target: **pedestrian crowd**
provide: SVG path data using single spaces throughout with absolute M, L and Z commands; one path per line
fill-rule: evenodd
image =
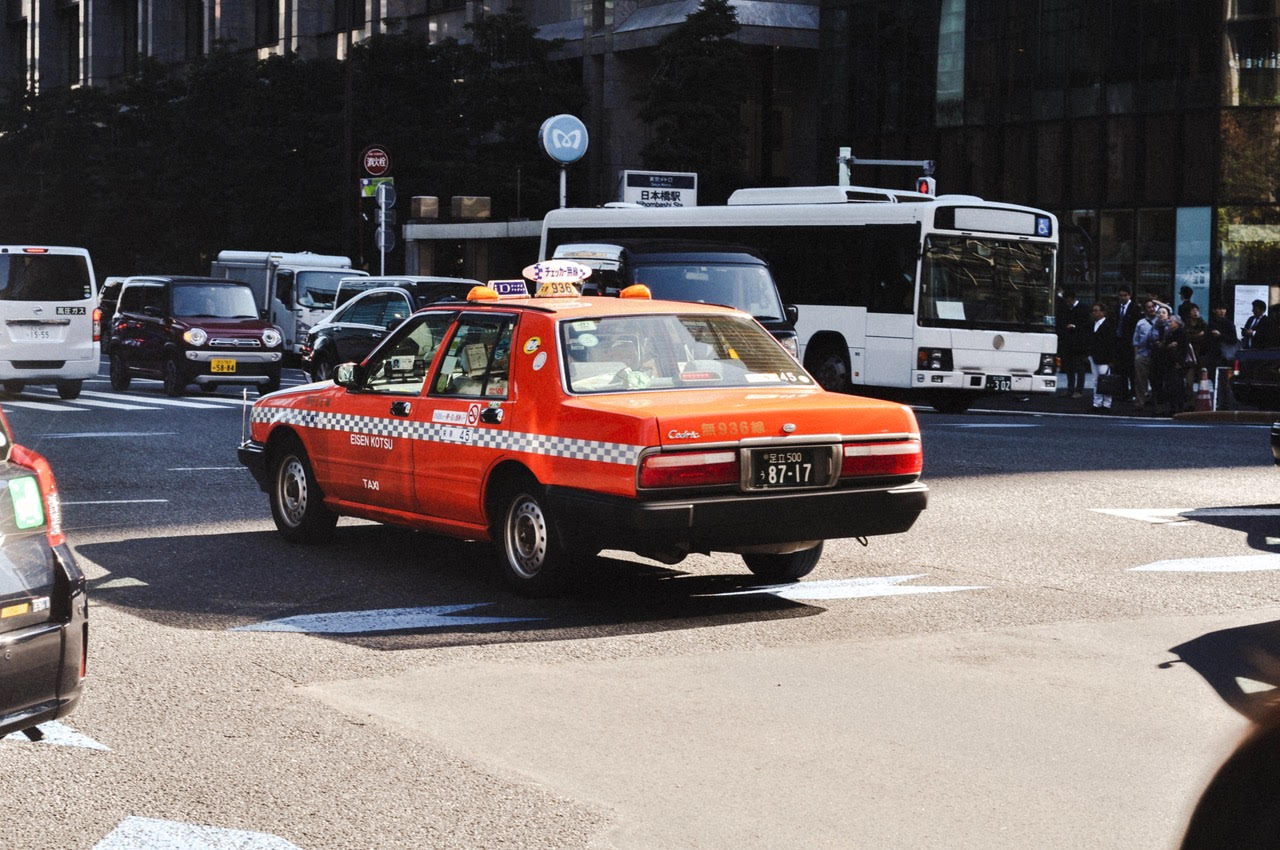
M 1237 349 L 1280 345 L 1280 327 L 1273 328 L 1264 301 L 1253 301 L 1253 314 L 1238 333 L 1222 305 L 1215 305 L 1207 319 L 1192 300 L 1193 290 L 1185 286 L 1180 291 L 1181 303 L 1175 308 L 1149 293 L 1140 304 L 1134 301 L 1131 289 L 1120 288 L 1114 313 L 1099 301 L 1086 308 L 1070 290 L 1060 296 L 1056 318 L 1061 369 L 1065 376 L 1067 394 L 1074 398 L 1084 397 L 1085 375 L 1091 370 L 1096 380 L 1091 406 L 1101 411 L 1109 411 L 1121 403 L 1131 403 L 1136 411 L 1168 415 L 1193 408 L 1202 369 L 1212 379 L 1219 367 L 1231 363 Z

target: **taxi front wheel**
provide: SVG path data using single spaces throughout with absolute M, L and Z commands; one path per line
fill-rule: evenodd
M 561 543 L 547 510 L 541 488 L 527 482 L 510 488 L 503 502 L 500 532 L 496 540 L 504 577 L 510 587 L 518 593 L 528 596 L 545 596 L 557 590 L 570 570 L 574 556 Z
M 796 581 L 808 574 L 816 567 L 823 550 L 823 544 L 820 540 L 814 547 L 787 554 L 749 553 L 743 555 L 743 560 L 750 571 L 756 576 L 767 581 L 780 582 L 789 582 Z
M 322 542 L 330 536 L 338 517 L 324 506 L 318 485 L 304 449 L 294 441 L 276 453 L 272 469 L 272 483 L 270 498 L 273 519 L 278 530 L 287 541 L 298 543 Z

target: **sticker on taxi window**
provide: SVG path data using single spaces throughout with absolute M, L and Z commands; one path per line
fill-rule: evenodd
M 547 351 L 542 351 L 535 356 L 532 362 L 532 369 L 535 371 L 540 371 L 544 366 L 547 360 Z
M 523 346 L 523 350 L 525 354 L 532 354 L 540 348 L 541 344 L 541 339 L 537 336 L 533 336 L 528 339 Z

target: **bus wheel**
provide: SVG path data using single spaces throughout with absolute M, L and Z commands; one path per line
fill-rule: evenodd
M 973 393 L 957 392 L 937 397 L 931 403 L 936 412 L 947 414 L 960 414 L 968 410 L 977 397 Z
M 833 392 L 847 392 L 850 388 L 848 363 L 838 350 L 827 350 L 817 355 L 811 362 L 809 369 L 823 389 Z

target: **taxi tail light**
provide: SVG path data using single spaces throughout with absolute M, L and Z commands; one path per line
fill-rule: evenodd
M 92 342 L 100 342 L 101 338 L 101 329 L 103 317 L 103 313 L 102 308 L 98 307 L 93 310 L 93 333 Z
M 66 539 L 61 523 L 61 511 L 56 482 L 50 465 L 41 454 L 16 444 L 12 447 L 11 460 L 16 464 L 32 470 L 35 474 L 44 504 L 47 524 L 46 534 L 50 545 L 57 546 L 65 543 Z
M 81 655 L 79 673 L 79 678 L 82 680 L 87 677 L 87 662 L 88 634 L 88 624 L 86 621 L 82 626 Z
M 895 442 L 843 443 L 843 457 L 840 477 L 919 475 L 922 470 L 923 457 L 921 443 L 917 440 Z
M 692 486 L 702 486 L 737 483 L 739 479 L 738 454 L 732 451 L 655 454 L 643 458 L 640 465 L 639 486 L 643 488 L 658 488 Z

